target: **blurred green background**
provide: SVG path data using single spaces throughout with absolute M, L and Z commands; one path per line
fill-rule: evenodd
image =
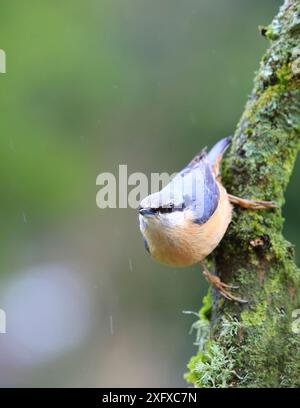
M 1 0 L 0 46 L 7 54 L 7 74 L 0 74 L 0 126 L 1 240 L 0 307 L 7 313 L 7 334 L 0 334 L 0 386 L 182 386 L 186 362 L 195 351 L 194 334 L 188 335 L 194 316 L 182 314 L 183 310 L 198 310 L 207 287 L 198 266 L 182 270 L 161 266 L 150 258 L 144 249 L 138 226 L 136 211 L 131 209 L 99 209 L 96 205 L 96 176 L 102 172 L 118 173 L 118 164 L 128 164 L 128 172 L 173 172 L 179 170 L 202 148 L 233 132 L 252 86 L 253 75 L 268 44 L 259 34 L 257 25 L 270 23 L 281 2 L 276 0 L 106 0 L 22 1 Z M 285 236 L 300 247 L 297 177 L 300 173 L 299 164 L 295 170 L 287 195 Z

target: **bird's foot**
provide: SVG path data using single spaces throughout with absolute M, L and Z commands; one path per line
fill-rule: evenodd
M 200 262 L 203 268 L 203 273 L 206 278 L 210 284 L 211 283 L 216 289 L 218 289 L 219 293 L 225 298 L 232 301 L 236 301 L 240 303 L 248 303 L 248 301 L 235 296 L 231 293 L 229 289 L 238 289 L 238 286 L 230 285 L 226 284 L 217 276 L 211 273 L 208 269 L 204 262 Z
M 278 205 L 272 201 L 254 200 L 243 199 L 239 197 L 229 194 L 228 193 L 229 201 L 233 204 L 235 204 L 241 206 L 241 207 L 255 210 L 266 209 L 274 208 L 278 208 Z

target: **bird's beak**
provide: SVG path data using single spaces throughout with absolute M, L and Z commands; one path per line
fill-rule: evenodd
M 139 210 L 139 214 L 143 216 L 153 215 L 153 211 L 151 209 L 147 208 L 140 208 Z

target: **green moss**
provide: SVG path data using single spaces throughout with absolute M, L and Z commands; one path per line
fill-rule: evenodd
M 273 277 L 267 280 L 267 281 L 265 284 L 265 288 L 267 292 L 273 295 L 281 292 L 282 288 L 282 276 L 279 274 L 281 273 L 275 273 Z
M 278 29 L 273 29 L 275 28 L 271 25 L 269 25 L 266 30 L 265 35 L 269 40 L 273 40 L 273 41 L 279 38 L 279 36 Z
M 291 64 L 284 64 L 277 70 L 276 75 L 278 79 L 280 84 L 285 87 L 288 87 L 293 76 L 291 69 Z
M 196 385 L 199 387 L 206 388 L 210 387 L 215 388 L 224 388 L 229 386 L 232 379 L 234 375 L 234 356 L 236 351 L 233 347 L 228 349 L 222 347 L 216 342 L 212 342 L 208 351 L 205 358 L 201 358 L 195 361 L 193 371 L 196 377 Z
M 204 353 L 198 351 L 197 355 L 193 356 L 190 360 L 187 366 L 187 367 L 189 371 L 188 372 L 184 374 L 184 378 L 187 382 L 195 385 L 198 383 L 199 377 L 198 373 L 196 369 L 197 364 L 201 361 L 204 363 L 206 362 L 206 357 Z
M 199 312 L 200 318 L 201 319 L 209 321 L 211 317 L 212 303 L 212 292 L 210 287 L 207 294 L 203 299 L 203 305 Z
M 266 320 L 266 316 L 267 306 L 266 300 L 261 303 L 257 304 L 255 310 L 246 310 L 241 313 L 241 320 L 244 326 L 246 327 L 255 326 L 259 326 L 264 324 Z
M 189 372 L 185 375 L 185 379 L 189 382 L 194 384 L 198 387 L 205 388 L 211 387 L 216 388 L 223 388 L 231 386 L 231 384 L 238 376 L 234 369 L 235 365 L 235 357 L 237 350 L 234 346 L 230 345 L 231 337 L 236 337 L 240 326 L 238 321 L 228 316 L 227 318 L 223 317 L 221 324 L 220 331 L 218 336 L 221 341 L 209 340 L 208 339 L 205 353 L 199 351 L 196 356 L 192 357 L 188 365 Z

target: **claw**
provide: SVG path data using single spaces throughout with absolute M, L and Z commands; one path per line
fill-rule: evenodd
M 229 292 L 224 290 L 219 290 L 219 293 L 225 298 L 232 301 L 236 301 L 240 303 L 244 303 L 242 304 L 248 303 L 248 301 L 244 299 L 242 299 L 233 295 Z
M 255 210 L 267 209 L 274 208 L 278 208 L 278 205 L 272 201 L 257 200 L 253 200 L 243 199 L 239 197 L 229 194 L 228 195 L 229 201 L 233 204 L 235 204 L 241 206 L 241 207 L 250 209 Z
M 201 264 L 203 268 L 203 273 L 204 275 L 207 279 L 214 287 L 218 289 L 219 293 L 225 298 L 232 301 L 236 301 L 240 303 L 248 303 L 248 301 L 235 296 L 229 291 L 226 289 L 238 289 L 238 286 L 230 285 L 225 283 L 220 280 L 220 278 L 215 275 L 211 274 L 205 264 L 205 263 L 201 262 Z
M 220 285 L 222 288 L 235 289 L 239 289 L 239 286 L 235 285 L 225 284 L 224 282 L 220 281 Z

